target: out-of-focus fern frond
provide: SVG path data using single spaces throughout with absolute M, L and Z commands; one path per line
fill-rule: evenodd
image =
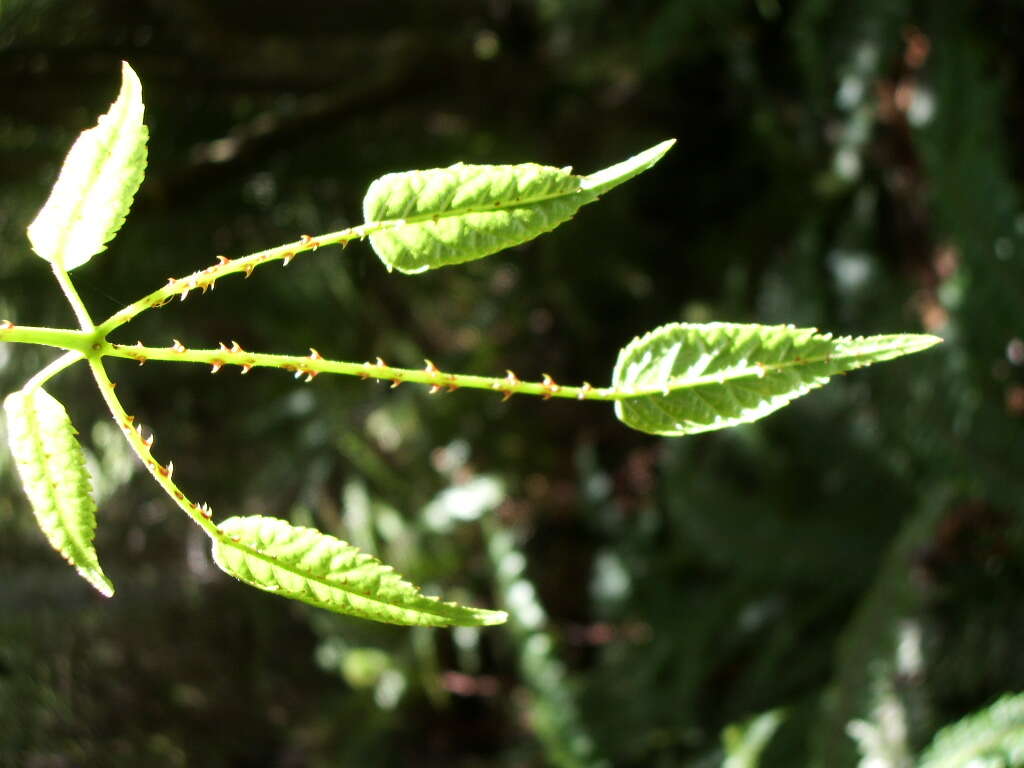
M 922 504 L 893 543 L 873 586 L 867 591 L 857 611 L 844 632 L 839 644 L 836 675 L 825 697 L 822 720 L 814 735 L 814 764 L 823 767 L 852 763 L 854 751 L 847 725 L 856 719 L 868 717 L 878 703 L 872 701 L 872 685 L 879 685 L 879 679 L 896 673 L 895 655 L 899 622 L 915 610 L 919 598 L 912 582 L 911 567 L 915 553 L 930 539 L 946 506 L 944 494 Z
M 597 755 L 594 742 L 584 727 L 563 665 L 556 654 L 554 640 L 546 628 L 548 618 L 532 583 L 526 575 L 526 560 L 510 532 L 490 523 L 483 526 L 502 602 L 511 613 L 509 625 L 519 658 L 519 667 L 532 695 L 530 714 L 531 725 L 544 747 L 548 763 L 563 768 L 604 768 L 609 764 Z

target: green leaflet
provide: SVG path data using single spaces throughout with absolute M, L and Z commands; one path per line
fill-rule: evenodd
M 395 225 L 369 235 L 371 245 L 386 267 L 410 274 L 478 259 L 527 241 L 550 230 L 572 217 L 580 207 L 597 199 L 602 194 L 656 164 L 675 142 L 669 139 L 625 161 L 588 176 L 573 175 L 570 169 L 533 164 L 509 165 L 455 165 L 443 168 L 387 174 L 372 182 L 363 202 L 365 222 L 396 222 Z
M 213 540 L 213 557 L 218 566 L 227 573 L 252 586 L 331 611 L 393 624 L 431 626 L 478 626 L 504 623 L 508 616 L 503 612 L 467 607 L 422 595 L 417 587 L 405 581 L 389 567 L 348 543 L 310 528 L 296 527 L 281 519 L 258 516 L 228 518 L 218 526 L 229 540 Z
M 832 375 L 926 349 L 942 340 L 934 336 L 911 334 L 834 338 L 815 329 L 728 323 L 692 324 L 668 324 L 635 339 L 621 350 L 613 374 L 613 387 L 631 397 L 616 401 L 616 416 L 628 426 L 651 434 L 684 435 L 720 429 L 758 420 L 826 382 Z
M 1024 765 L 1024 694 L 1005 695 L 990 706 L 940 730 L 919 760 L 917 768 L 959 768 L 976 765 L 988 768 L 1013 768 Z
M 122 63 L 122 89 L 107 113 L 101 116 L 96 126 L 81 133 L 66 157 L 59 176 L 47 201 L 26 231 L 34 251 L 58 268 L 69 271 L 87 262 L 94 255 L 101 252 L 121 227 L 143 178 L 147 160 L 147 129 L 143 122 L 143 107 L 141 85 L 135 73 L 127 63 Z
M 757 768 L 761 756 L 785 718 L 783 710 L 775 709 L 758 715 L 742 723 L 727 725 L 722 732 L 722 742 L 726 755 L 721 768 Z
M 86 468 L 84 454 L 75 437 L 76 433 L 62 404 L 40 388 L 29 388 L 11 394 L 4 401 L 8 430 L 9 444 L 25 490 L 39 525 L 52 546 L 94 587 L 107 598 L 114 594 L 113 586 L 100 567 L 93 544 L 96 521 L 96 506 L 91 493 L 91 481 Z

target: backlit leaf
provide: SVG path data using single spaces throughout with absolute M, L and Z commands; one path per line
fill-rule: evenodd
M 924 751 L 918 764 L 918 768 L 958 768 L 974 766 L 989 768 L 1015 768 L 1024 764 L 1024 694 L 1004 696 L 988 707 L 972 714 L 955 723 L 940 730 L 929 747 Z
M 4 402 L 9 443 L 22 483 L 40 527 L 53 547 L 94 587 L 104 596 L 111 597 L 114 591 L 113 586 L 100 567 L 93 543 L 96 521 L 96 506 L 91 493 L 91 481 L 86 468 L 84 453 L 75 436 L 76 432 L 62 404 L 40 388 L 30 388 L 9 395 Z
M 692 324 L 679 323 L 663 326 L 636 339 L 621 350 L 613 374 L 613 387 L 632 396 L 616 402 L 616 416 L 630 427 L 653 434 L 684 435 L 720 429 L 758 420 L 828 381 L 831 376 L 871 364 L 924 350 L 942 340 L 934 336 L 911 334 L 834 338 L 815 329 L 728 323 Z
M 218 566 L 227 573 L 252 586 L 331 611 L 394 624 L 430 626 L 478 626 L 504 623 L 506 613 L 463 606 L 423 595 L 418 588 L 405 581 L 388 566 L 348 543 L 310 528 L 296 527 L 281 519 L 259 516 L 231 517 L 218 526 L 227 539 L 213 541 L 213 557 Z
M 653 166 L 675 143 L 670 139 L 616 165 L 585 177 L 573 174 L 570 169 L 533 164 L 507 165 L 455 165 L 443 168 L 387 174 L 371 183 L 363 202 L 365 222 L 396 222 L 396 225 L 370 235 L 370 243 L 387 268 L 410 274 L 478 259 L 532 239 L 571 218 L 580 207 L 597 199 L 600 195 Z
M 143 122 L 142 86 L 128 63 L 122 63 L 122 89 L 107 113 L 101 116 L 96 126 L 81 133 L 66 157 L 59 176 L 46 203 L 28 228 L 27 234 L 35 252 L 58 267 L 69 271 L 85 263 L 94 255 L 101 252 L 121 227 L 143 178 L 147 160 L 147 129 Z

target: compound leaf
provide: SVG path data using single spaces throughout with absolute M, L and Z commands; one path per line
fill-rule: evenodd
M 47 201 L 26 231 L 35 253 L 60 268 L 69 271 L 89 261 L 93 255 L 101 252 L 121 227 L 143 178 L 147 160 L 147 129 L 143 122 L 143 107 L 141 85 L 135 73 L 127 63 L 122 63 L 122 89 L 107 113 L 101 116 L 96 126 L 81 133 L 66 157 L 60 173 Z
M 228 574 L 254 587 L 331 611 L 393 624 L 431 626 L 474 626 L 500 624 L 507 619 L 506 613 L 463 606 L 423 595 L 417 587 L 405 581 L 388 566 L 348 543 L 310 528 L 296 527 L 281 519 L 260 516 L 231 517 L 218 525 L 225 538 L 213 540 L 213 556 L 217 565 Z
M 930 745 L 923 753 L 918 764 L 918 768 L 959 768 L 963 766 L 990 766 L 994 768 L 1011 768 L 1024 764 L 1024 694 L 1005 695 L 988 707 L 972 714 L 940 730 Z
M 597 199 L 600 195 L 653 166 L 675 143 L 670 139 L 616 165 L 588 176 L 573 175 L 571 169 L 533 164 L 507 165 L 455 165 L 443 168 L 387 174 L 375 180 L 368 189 L 363 204 L 365 222 L 390 222 L 394 225 L 370 235 L 371 245 L 386 267 L 410 274 L 478 259 L 532 239 L 571 218 L 580 207 Z
M 629 397 L 615 402 L 616 416 L 628 426 L 648 433 L 675 436 L 716 430 L 758 420 L 829 380 L 831 376 L 867 365 L 921 351 L 941 341 L 935 336 L 909 334 L 835 338 L 811 328 L 722 323 L 698 324 L 677 323 L 663 326 L 635 339 L 621 350 L 613 374 L 613 386 Z
M 113 595 L 114 587 L 100 567 L 93 543 L 96 521 L 96 505 L 91 493 L 91 481 L 86 468 L 84 452 L 75 437 L 76 432 L 62 404 L 42 389 L 35 387 L 10 394 L 4 401 L 9 444 L 25 490 L 39 526 L 53 547 L 95 588 L 107 598 Z

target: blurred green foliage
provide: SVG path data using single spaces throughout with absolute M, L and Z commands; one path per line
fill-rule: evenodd
M 22 766 L 721 765 L 723 727 L 783 707 L 786 715 L 761 755 L 760 766 L 855 766 L 863 753 L 889 767 L 926 746 L 940 727 L 1024 685 L 1022 485 L 1024 220 L 1019 193 L 1023 155 L 1015 139 L 1024 107 L 1023 12 L 1014 0 L 933 3 L 819 0 L 539 0 L 239 3 L 7 0 L 0 4 L 0 318 L 40 325 L 66 325 L 71 316 L 24 237 L 72 139 L 108 106 L 124 58 L 141 74 L 152 136 L 150 169 L 130 218 L 112 248 L 76 273 L 78 287 L 96 317 L 215 259 L 358 223 L 364 187 L 381 173 L 465 162 L 542 162 L 592 171 L 669 135 L 680 142 L 660 166 L 543 239 L 481 262 L 411 278 L 386 274 L 366 245 L 320 251 L 146 315 L 116 340 L 199 345 L 236 339 L 247 349 L 321 353 L 490 374 L 551 372 L 558 380 L 606 382 L 617 350 L 636 333 L 676 319 L 803 323 L 844 333 L 928 330 L 948 339 L 941 349 L 837 382 L 758 424 L 665 442 L 626 430 L 606 407 L 417 389 L 254 372 L 244 380 L 181 366 L 112 364 L 122 399 L 157 436 L 156 455 L 175 460 L 176 478 L 220 514 L 278 514 L 352 541 L 445 596 L 512 609 L 517 620 L 497 630 L 411 631 L 332 616 L 251 591 L 214 571 L 203 539 L 126 460 L 84 370 L 53 382 L 84 438 L 101 493 L 97 549 L 119 595 L 104 602 L 60 563 L 37 532 L 6 455 L 0 457 L 0 764 Z M 48 358 L 44 350 L 0 347 L 0 391 L 12 391 Z

